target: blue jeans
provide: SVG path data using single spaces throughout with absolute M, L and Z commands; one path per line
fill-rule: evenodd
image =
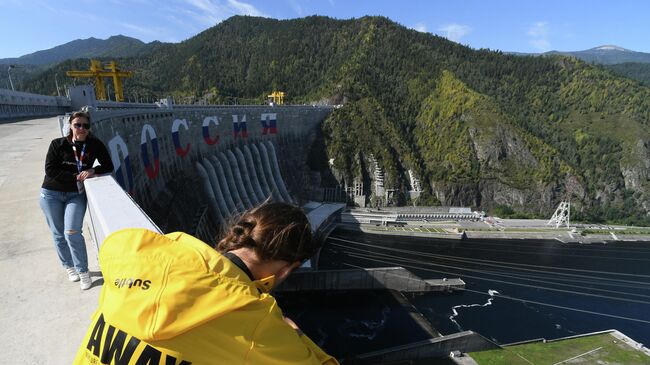
M 54 241 L 58 256 L 64 268 L 74 267 L 78 273 L 88 272 L 88 262 L 86 246 L 82 233 L 82 226 L 87 204 L 87 199 L 85 193 L 56 191 L 41 188 L 40 197 L 40 205 L 44 213 Z

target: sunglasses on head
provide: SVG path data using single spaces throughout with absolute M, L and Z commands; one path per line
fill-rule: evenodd
M 83 128 L 87 130 L 91 129 L 90 124 L 84 123 L 74 123 L 73 125 L 76 129 L 80 129 Z

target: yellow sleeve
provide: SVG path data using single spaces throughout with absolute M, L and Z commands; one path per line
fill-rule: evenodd
M 334 358 L 326 353 L 316 344 L 307 336 L 303 334 L 303 335 L 299 336 L 302 341 L 318 359 L 320 364 L 327 365 L 339 365 L 338 361 Z
M 301 365 L 338 365 L 338 362 L 332 357 L 328 355 L 314 343 L 305 335 L 299 336 L 297 332 L 282 320 L 282 314 L 275 301 L 269 312 L 260 323 L 255 331 L 249 351 L 243 364 L 250 365 L 264 364 L 271 365 L 286 365 L 290 364 Z

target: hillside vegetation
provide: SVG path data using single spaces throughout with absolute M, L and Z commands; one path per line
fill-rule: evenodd
M 397 201 L 408 204 L 409 169 L 422 181 L 424 192 L 418 203 L 467 205 L 488 210 L 499 206 L 534 215 L 549 215 L 561 199 L 569 198 L 584 217 L 647 224 L 650 207 L 650 89 L 606 70 L 565 56 L 522 57 L 486 50 L 474 50 L 439 37 L 411 30 L 380 16 L 340 21 L 319 16 L 285 21 L 236 16 L 179 44 L 163 45 L 148 55 L 119 59 L 122 68 L 136 71 L 136 78 L 127 81 L 127 95 L 174 96 L 177 101 L 205 100 L 216 103 L 261 103 L 272 89 L 289 93 L 289 102 L 343 104 L 322 125 L 328 160 L 334 161 L 332 168 L 342 184 L 363 180 L 366 191 L 372 194 L 372 158 L 386 173 L 385 187 L 398 189 Z M 32 91 L 53 93 L 53 74 L 72 68 L 86 67 L 88 60 L 73 60 L 50 69 L 28 84 Z

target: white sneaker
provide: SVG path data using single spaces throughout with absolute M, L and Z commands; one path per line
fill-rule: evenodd
M 92 281 L 89 272 L 85 272 L 83 273 L 79 273 L 80 282 L 80 286 L 82 290 L 86 290 L 90 288 L 92 284 Z
M 74 267 L 71 267 L 66 269 L 68 276 L 69 281 L 74 282 L 76 282 L 80 280 L 80 279 L 79 275 Z

